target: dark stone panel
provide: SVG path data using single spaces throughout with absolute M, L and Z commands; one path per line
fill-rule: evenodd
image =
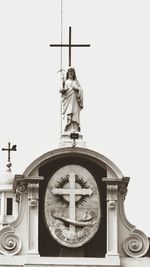
M 41 256 L 48 256 L 55 257 L 59 256 L 84 257 L 104 257 L 106 252 L 106 185 L 102 181 L 102 177 L 106 177 L 106 170 L 89 158 L 82 157 L 82 153 L 80 156 L 70 156 L 60 157 L 56 159 L 51 159 L 47 164 L 43 165 L 39 168 L 39 175 L 44 176 L 44 180 L 40 183 L 39 198 L 39 250 Z M 100 198 L 102 217 L 100 225 L 98 230 L 95 236 L 85 245 L 81 248 L 67 248 L 62 246 L 55 241 L 51 236 L 46 226 L 44 211 L 44 203 L 45 193 L 47 186 L 49 180 L 54 173 L 60 168 L 64 166 L 70 164 L 81 165 L 87 169 L 94 177 L 100 192 Z

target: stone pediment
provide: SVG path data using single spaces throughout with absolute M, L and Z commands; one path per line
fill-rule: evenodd
M 22 175 L 16 175 L 13 189 L 18 203 L 19 209 L 18 217 L 13 222 L 8 225 L 4 225 L 0 232 L 0 259 L 3 265 L 0 266 L 11 266 L 9 257 L 13 255 L 12 264 L 18 266 L 37 266 L 41 267 L 54 265 L 61 266 L 63 261 L 63 265 L 75 266 L 74 261 L 76 265 L 85 266 L 123 266 L 132 267 L 135 262 L 137 267 L 141 266 L 138 260 L 142 261 L 143 266 L 149 266 L 148 250 L 149 248 L 149 241 L 147 237 L 144 233 L 128 222 L 124 210 L 124 203 L 129 181 L 129 177 L 124 177 L 122 173 L 113 162 L 97 152 L 85 148 L 69 147 L 53 150 L 43 155 L 30 164 Z

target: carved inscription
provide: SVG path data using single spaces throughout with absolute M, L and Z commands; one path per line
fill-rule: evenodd
M 68 247 L 77 247 L 81 246 L 91 239 L 94 235 L 98 229 L 100 221 L 100 201 L 99 194 L 95 180 L 91 173 L 84 168 L 80 166 L 76 165 L 68 165 L 58 170 L 50 179 L 47 188 L 45 198 L 45 215 L 47 226 L 52 236 L 61 244 Z

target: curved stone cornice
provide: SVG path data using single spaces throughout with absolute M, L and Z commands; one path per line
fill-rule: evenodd
M 92 150 L 84 148 L 70 147 L 66 147 L 68 148 L 62 148 L 53 150 L 46 153 L 41 156 L 31 163 L 26 169 L 23 174 L 26 177 L 30 175 L 38 166 L 42 166 L 43 164 L 47 163 L 53 159 L 56 159 L 60 157 L 72 156 L 72 157 L 81 155 L 83 158 L 87 158 L 91 160 L 92 161 L 96 162 L 100 165 L 105 168 L 110 168 L 112 172 L 113 172 L 115 177 L 120 178 L 124 177 L 123 176 L 122 172 L 119 169 L 114 163 L 103 155 L 100 154 Z

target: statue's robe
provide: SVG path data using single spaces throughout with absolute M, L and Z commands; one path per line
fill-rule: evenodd
M 65 92 L 62 96 L 62 109 L 64 125 L 64 130 L 67 131 L 72 131 L 72 130 L 76 131 L 80 131 L 80 112 L 83 107 L 83 92 L 77 80 L 70 80 L 68 79 L 65 84 Z M 78 90 L 74 90 L 73 88 L 77 89 Z

